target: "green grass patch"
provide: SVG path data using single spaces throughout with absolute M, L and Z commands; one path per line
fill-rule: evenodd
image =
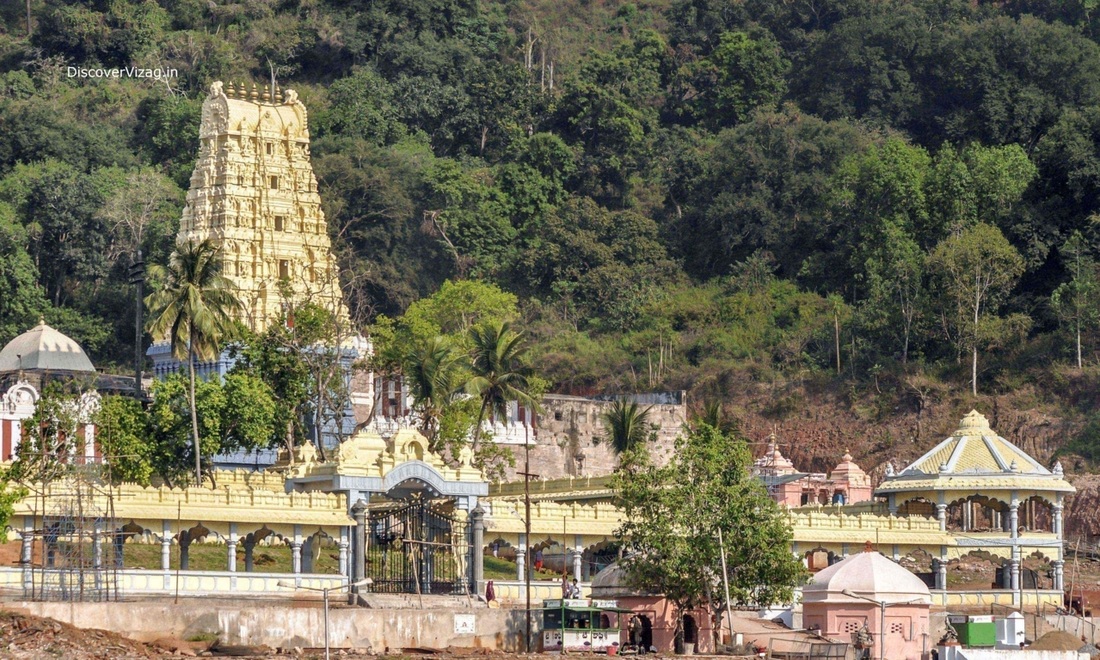
M 517 568 L 514 562 L 504 559 L 488 555 L 484 557 L 484 575 L 486 579 L 501 580 L 515 580 Z M 532 579 L 537 580 L 560 580 L 561 574 L 549 570 L 533 571 Z
M 257 546 L 253 552 L 253 571 L 267 573 L 292 573 L 292 550 L 285 545 Z M 195 543 L 191 545 L 189 551 L 189 570 L 208 571 L 228 571 L 227 546 L 220 544 Z M 123 552 L 123 564 L 125 568 L 136 568 L 155 570 L 161 570 L 161 547 L 159 543 L 149 544 L 131 542 L 125 544 Z M 313 567 L 313 573 L 338 574 L 338 552 L 336 548 L 322 547 Z M 173 544 L 170 554 L 169 569 L 174 570 L 179 567 L 180 547 Z M 236 563 L 238 572 L 245 571 L 245 552 L 242 545 L 238 545 Z

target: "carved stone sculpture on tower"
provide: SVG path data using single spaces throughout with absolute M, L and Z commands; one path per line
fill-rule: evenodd
M 210 239 L 222 246 L 223 272 L 238 288 L 243 310 L 241 321 L 258 334 L 280 317 L 284 301 L 280 287 L 296 298 L 322 304 L 346 321 L 347 317 L 317 186 L 309 158 L 309 136 L 306 109 L 292 90 L 248 94 L 243 85 L 238 88 L 218 82 L 212 84 L 202 107 L 199 156 L 191 179 L 178 237 L 181 241 Z

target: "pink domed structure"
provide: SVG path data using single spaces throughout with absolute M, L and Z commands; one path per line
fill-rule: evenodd
M 923 581 L 904 568 L 871 548 L 868 542 L 866 551 L 854 555 L 817 573 L 812 582 L 803 589 L 803 625 L 807 628 L 816 628 L 826 637 L 870 648 L 872 658 L 895 660 L 920 660 L 935 641 L 929 638 L 930 591 Z

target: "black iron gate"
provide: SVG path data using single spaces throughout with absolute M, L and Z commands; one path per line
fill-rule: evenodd
M 440 503 L 434 503 L 428 500 L 414 499 L 407 504 L 385 510 L 372 511 L 368 516 L 367 565 L 366 573 L 373 581 L 372 591 L 385 593 L 466 594 L 470 588 L 468 567 L 470 558 L 466 523 L 443 511 Z

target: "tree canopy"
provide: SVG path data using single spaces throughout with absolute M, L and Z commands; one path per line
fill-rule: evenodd
M 801 562 L 790 553 L 791 529 L 785 515 L 768 495 L 762 483 L 748 473 L 752 460 L 747 444 L 735 431 L 725 433 L 701 421 L 677 440 L 669 464 L 660 467 L 650 462 L 643 444 L 629 451 L 616 475 L 615 488 L 626 518 L 618 532 L 628 546 L 623 562 L 630 584 L 646 592 L 665 594 L 682 613 L 698 607 L 709 607 L 716 617 L 725 607 L 721 552 L 725 551 L 731 604 L 765 606 L 771 603 L 788 602 L 806 576 Z

